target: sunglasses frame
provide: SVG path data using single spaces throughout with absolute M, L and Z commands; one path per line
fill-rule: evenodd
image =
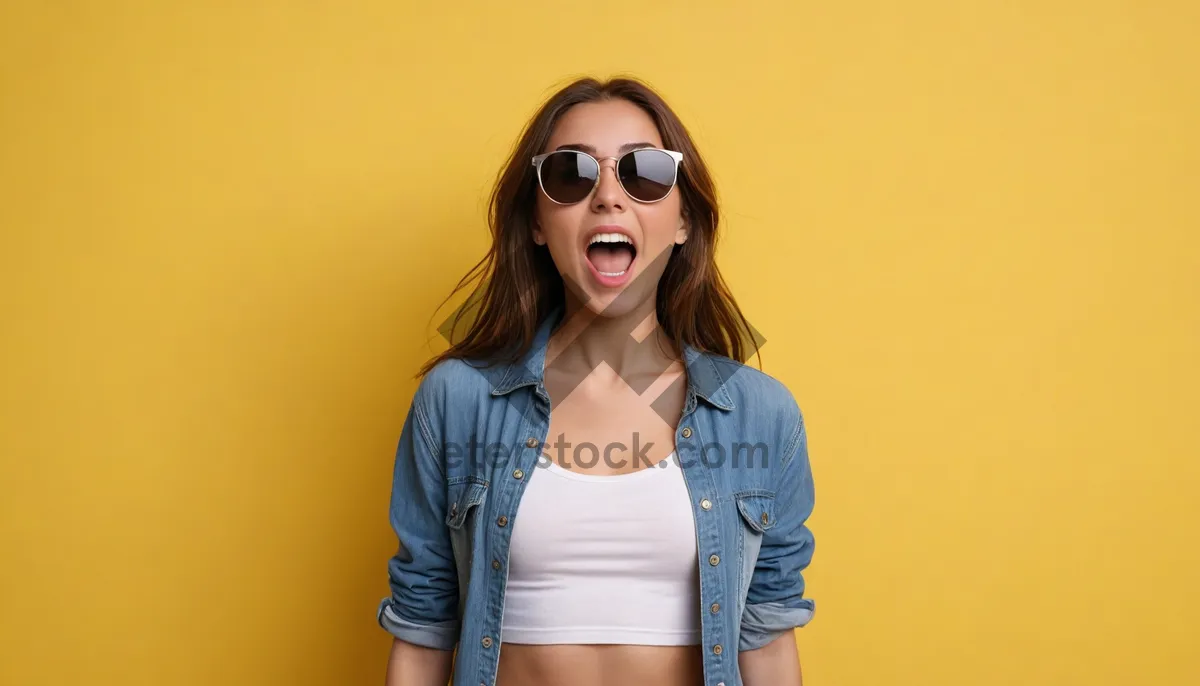
M 573 205 L 587 199 L 598 185 L 602 171 L 601 162 L 611 159 L 615 161 L 614 168 L 614 174 L 624 193 L 634 201 L 645 204 L 651 204 L 659 202 L 669 197 L 678 184 L 679 169 L 684 153 L 660 148 L 645 147 L 632 150 L 615 157 L 598 158 L 586 152 L 579 150 L 557 150 L 535 155 L 532 159 L 532 165 L 536 170 L 538 185 L 543 195 L 552 202 L 559 205 Z M 586 156 L 594 160 L 599 171 L 592 187 L 585 196 L 578 201 L 572 202 L 560 202 L 556 200 L 547 193 L 543 184 L 541 172 L 543 161 L 552 154 L 566 152 L 573 153 Z M 617 171 L 621 159 L 629 154 L 650 150 L 665 153 L 674 160 L 673 175 L 669 191 L 661 198 L 647 201 L 636 198 L 626 189 Z

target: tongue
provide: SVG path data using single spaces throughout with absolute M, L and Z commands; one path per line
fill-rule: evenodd
M 632 263 L 633 255 L 630 249 L 624 244 L 611 245 L 595 244 L 588 251 L 588 258 L 598 271 L 610 273 L 617 273 L 625 271 Z

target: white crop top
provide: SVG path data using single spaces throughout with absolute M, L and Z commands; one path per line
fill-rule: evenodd
M 543 458 L 530 476 L 513 521 L 508 574 L 502 620 L 502 642 L 530 644 L 613 644 L 684 645 L 700 643 L 698 554 L 692 508 L 680 466 L 673 454 L 656 465 L 626 474 L 604 476 L 568 470 Z

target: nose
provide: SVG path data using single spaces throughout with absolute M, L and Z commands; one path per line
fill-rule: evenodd
M 597 187 L 592 200 L 592 210 L 599 211 L 625 209 L 626 196 L 618 180 L 616 169 L 616 159 L 607 158 L 600 161 L 599 179 Z

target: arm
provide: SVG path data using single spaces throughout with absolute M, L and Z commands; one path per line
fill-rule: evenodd
M 802 686 L 802 675 L 794 633 L 777 638 L 761 648 L 738 652 L 739 667 L 744 685 L 749 686 L 777 685 L 784 686 Z
M 390 506 L 390 522 L 400 545 L 387 564 L 391 594 L 379 603 L 377 622 L 394 637 L 387 670 L 386 686 L 444 686 L 448 681 L 459 630 L 457 577 L 451 545 L 445 524 L 446 502 L 445 478 L 439 451 L 440 423 L 429 409 L 431 388 L 424 381 L 415 395 L 402 429 L 395 460 Z
M 444 686 L 449 683 L 452 669 L 453 651 L 434 649 L 406 642 L 400 639 L 394 639 L 387 667 L 386 686 Z
M 808 456 L 806 430 L 803 418 L 793 401 L 788 425 L 794 426 L 790 439 L 780 454 L 786 456 L 780 467 L 775 499 L 775 524 L 764 531 L 758 558 L 752 577 L 742 618 L 739 645 L 739 665 L 746 686 L 801 686 L 802 681 L 794 628 L 803 627 L 811 620 L 815 607 L 814 600 L 804 597 L 805 589 L 804 571 L 811 562 L 815 541 L 806 523 L 814 508 L 814 488 Z

